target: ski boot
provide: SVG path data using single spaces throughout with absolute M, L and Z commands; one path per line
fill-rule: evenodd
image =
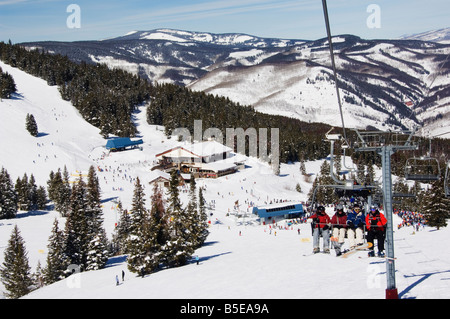
M 368 252 L 368 257 L 374 257 L 375 255 L 374 251 L 372 250 Z
M 377 255 L 378 257 L 383 258 L 385 257 L 385 255 L 384 251 L 379 251 Z
M 313 254 L 316 254 L 320 252 L 320 248 L 314 248 L 313 250 Z

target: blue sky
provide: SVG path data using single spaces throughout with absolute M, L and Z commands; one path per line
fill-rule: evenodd
M 159 28 L 171 28 L 194 31 L 203 31 L 217 33 L 239 32 L 258 36 L 297 39 L 318 39 L 326 36 L 321 0 L 175 0 L 99 0 L 68 0 L 0 0 L 0 41 L 11 39 L 13 43 L 48 40 L 70 41 L 83 40 L 96 40 L 123 35 L 132 30 L 149 30 Z M 449 27 L 450 0 L 328 0 L 328 7 L 333 35 L 342 34 L 354 34 L 367 39 L 380 38 L 395 38 L 405 34 L 417 33 L 445 27 Z M 80 7 L 80 28 L 68 28 L 67 19 L 75 12 L 66 10 L 71 3 Z M 370 4 L 375 4 L 379 10 L 378 28 L 368 28 L 367 21 L 375 12 L 366 12 Z

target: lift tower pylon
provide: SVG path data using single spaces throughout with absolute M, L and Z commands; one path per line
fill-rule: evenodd
M 419 147 L 413 140 L 416 129 L 413 130 L 394 133 L 381 131 L 369 132 L 360 132 L 355 130 L 359 140 L 355 144 L 355 151 L 374 151 L 381 155 L 382 163 L 382 179 L 383 201 L 384 212 L 387 219 L 386 240 L 386 274 L 387 278 L 386 299 L 398 299 L 398 293 L 395 278 L 395 261 L 393 231 L 393 211 L 392 204 L 393 200 L 392 187 L 391 160 L 391 156 L 397 151 L 415 150 Z

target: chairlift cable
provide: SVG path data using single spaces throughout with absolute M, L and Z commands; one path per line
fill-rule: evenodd
M 324 15 L 327 32 L 328 41 L 330 50 L 331 60 L 334 77 L 337 96 L 342 125 L 344 141 L 347 142 L 346 130 L 345 129 L 344 119 L 341 100 L 340 96 L 338 83 L 337 72 L 335 63 L 333 46 L 332 41 L 330 25 L 329 21 L 327 5 L 326 0 L 322 0 Z

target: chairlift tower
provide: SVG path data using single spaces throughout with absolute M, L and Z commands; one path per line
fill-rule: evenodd
M 382 182 L 383 202 L 384 212 L 387 219 L 386 240 L 386 270 L 387 280 L 386 299 L 398 299 L 398 292 L 396 287 L 395 274 L 395 259 L 394 250 L 393 227 L 393 210 L 392 206 L 393 202 L 391 166 L 391 156 L 398 151 L 416 150 L 419 146 L 413 140 L 416 129 L 411 130 L 413 131 L 391 132 L 378 131 L 372 132 L 360 132 L 355 129 L 358 139 L 354 146 L 355 151 L 374 151 L 381 155 L 382 163 Z

